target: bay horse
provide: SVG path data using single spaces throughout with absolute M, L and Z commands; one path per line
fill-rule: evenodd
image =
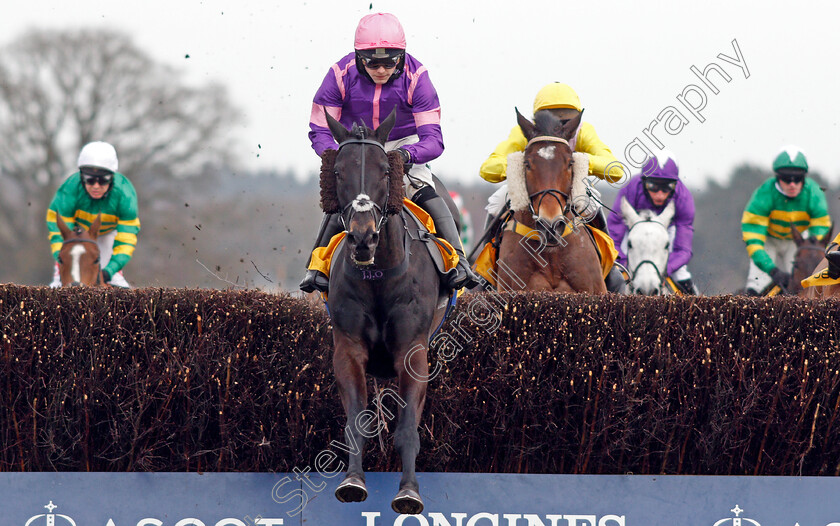
M 636 211 L 623 196 L 620 205 L 624 221 L 628 228 L 627 237 L 627 267 L 630 274 L 630 288 L 633 293 L 644 295 L 667 295 L 673 290 L 668 286 L 667 264 L 670 252 L 670 237 L 668 228 L 675 212 L 675 206 L 672 200 L 659 215 L 651 210 Z
M 763 289 L 760 295 L 766 297 L 773 297 L 779 295 L 798 295 L 802 297 L 815 297 L 816 292 L 822 295 L 822 291 L 812 290 L 817 289 L 831 288 L 833 286 L 823 286 L 803 288 L 800 281 L 811 276 L 815 271 L 827 268 L 827 262 L 824 258 L 825 249 L 832 237 L 833 225 L 824 236 L 804 238 L 798 230 L 791 224 L 791 235 L 796 247 L 791 270 L 791 279 L 786 290 L 771 282 Z
M 101 226 L 101 213 L 94 221 L 86 231 L 77 221 L 72 231 L 67 225 L 59 214 L 57 213 L 56 222 L 63 239 L 62 247 L 59 252 L 59 270 L 62 286 L 76 286 L 80 285 L 95 286 L 105 285 L 100 266 L 100 250 L 96 240 Z
M 508 224 L 501 240 L 497 265 L 506 271 L 498 273 L 497 289 L 509 291 L 516 289 L 604 294 L 607 290 L 601 270 L 599 257 L 588 229 L 572 205 L 573 169 L 573 153 L 569 142 L 574 136 L 582 118 L 582 113 L 567 121 L 562 121 L 548 111 L 537 111 L 533 122 L 522 116 L 516 109 L 517 121 L 528 143 L 522 155 L 522 168 L 513 167 L 509 159 L 507 178 L 513 221 Z
M 824 259 L 825 250 L 832 237 L 833 226 L 827 233 L 819 237 L 815 237 L 803 238 L 802 234 L 793 226 L 791 228 L 791 234 L 797 247 L 793 262 L 792 277 L 787 292 L 794 295 L 805 295 L 805 290 L 801 284 L 802 280 L 811 276 Z M 824 268 L 827 268 L 827 262 Z
M 840 297 L 840 284 L 821 285 L 802 288 L 801 280 L 823 271 L 828 268 L 828 261 L 825 257 L 825 251 L 833 236 L 833 224 L 831 229 L 821 237 L 804 239 L 796 230 L 792 228 L 792 234 L 797 246 L 797 251 L 794 263 L 790 293 L 795 293 L 802 297 L 814 299 L 824 299 L 832 297 Z
M 362 460 L 366 439 L 375 436 L 385 423 L 376 424 L 374 412 L 367 410 L 367 373 L 380 378 L 396 378 L 398 383 L 398 420 L 394 430 L 394 443 L 402 464 L 402 476 L 397 494 L 390 505 L 400 514 L 419 514 L 424 507 L 415 473 L 415 460 L 420 448 L 418 428 L 425 401 L 428 375 L 427 346 L 433 331 L 443 319 L 448 291 L 442 288 L 434 263 L 422 241 L 413 238 L 407 229 L 407 218 L 402 211 L 404 194 L 402 161 L 398 152 L 386 152 L 383 146 L 395 123 L 396 115 L 393 111 L 375 131 L 355 123 L 350 131 L 327 113 L 328 128 L 339 145 L 337 150 L 327 150 L 322 157 L 321 178 L 321 203 L 325 213 L 340 213 L 346 232 L 344 240 L 333 255 L 329 275 L 329 293 L 327 302 L 332 321 L 334 350 L 333 365 L 340 397 L 346 416 L 345 436 L 348 441 L 349 460 L 346 475 L 335 491 L 338 500 L 344 502 L 363 502 L 367 496 Z

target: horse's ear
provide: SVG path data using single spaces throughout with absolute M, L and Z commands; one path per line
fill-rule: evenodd
M 95 240 L 98 236 L 101 225 L 102 216 L 100 212 L 95 221 L 91 224 L 88 230 L 89 233 Z
M 662 213 L 657 216 L 658 221 L 662 223 L 665 227 L 669 226 L 675 214 L 675 204 L 673 198 L 665 208 Z
M 324 111 L 328 127 L 337 143 L 340 144 L 346 140 L 349 135 L 349 132 L 341 123 L 331 116 L 325 108 Z
M 800 246 L 804 241 L 804 239 L 800 231 L 796 227 L 793 223 L 790 223 L 790 227 L 791 235 L 796 246 Z
M 56 213 L 56 222 L 63 239 L 67 239 L 73 235 L 71 231 L 64 221 L 60 213 Z
M 389 135 L 393 128 L 395 124 L 396 116 L 396 106 L 384 121 L 380 125 L 375 131 L 374 134 L 378 141 L 384 145 L 387 141 Z
M 521 115 L 517 108 L 515 108 L 516 113 L 517 117 L 517 121 L 521 130 L 526 139 L 530 141 L 533 137 L 537 136 L 536 126 L 529 120 Z
M 561 137 L 567 140 L 572 140 L 572 139 L 580 124 L 582 119 L 583 110 L 581 110 L 575 117 L 567 121 L 563 127 L 562 133 Z
M 626 224 L 630 227 L 641 220 L 639 215 L 629 202 L 626 197 L 622 196 L 620 206 L 620 208 Z

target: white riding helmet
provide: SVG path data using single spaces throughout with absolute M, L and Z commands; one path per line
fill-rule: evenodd
M 106 169 L 112 172 L 117 172 L 118 168 L 118 159 L 115 149 L 110 143 L 99 141 L 89 143 L 83 147 L 79 155 L 77 167 L 94 167 Z

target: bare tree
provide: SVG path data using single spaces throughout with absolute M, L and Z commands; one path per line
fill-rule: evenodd
M 45 210 L 56 188 L 74 169 L 80 147 L 93 140 L 104 140 L 114 144 L 118 152 L 121 166 L 131 178 L 152 171 L 158 176 L 170 177 L 196 173 L 209 164 L 230 163 L 231 147 L 226 133 L 239 118 L 225 90 L 219 85 L 187 86 L 173 68 L 154 62 L 125 35 L 113 32 L 55 31 L 34 30 L 0 51 L 0 255 L 23 238 L 33 240 L 46 231 L 43 225 Z M 10 262 L 0 260 L 0 280 L 9 275 L 4 269 Z

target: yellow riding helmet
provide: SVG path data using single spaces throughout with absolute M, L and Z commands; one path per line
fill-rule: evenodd
M 555 82 L 542 87 L 537 94 L 534 101 L 534 114 L 539 110 L 557 108 L 573 108 L 581 112 L 583 108 L 578 95 L 571 87 L 566 84 Z

